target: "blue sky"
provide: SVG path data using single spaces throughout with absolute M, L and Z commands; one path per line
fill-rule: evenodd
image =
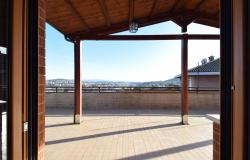
M 180 74 L 181 70 L 181 42 L 177 40 L 175 41 L 82 41 L 83 67 L 83 79 L 86 80 L 94 79 L 120 81 L 151 81 L 166 80 L 172 78 L 176 75 Z M 74 79 L 74 63 L 73 44 L 65 40 L 63 35 L 47 24 L 46 27 L 46 75 L 47 79 L 63 78 L 68 79 Z M 195 41 L 193 40 L 189 42 L 189 58 L 188 67 L 191 68 L 197 66 L 201 59 L 206 58 L 213 54 L 217 59 L 220 54 L 219 40 L 209 40 Z M 181 34 L 181 29 L 177 25 L 170 21 L 159 24 L 146 27 L 140 28 L 136 34 L 140 35 L 153 34 Z M 219 29 L 192 23 L 188 28 L 188 33 L 193 34 L 219 34 Z M 121 32 L 120 34 L 124 34 L 129 35 L 129 32 Z

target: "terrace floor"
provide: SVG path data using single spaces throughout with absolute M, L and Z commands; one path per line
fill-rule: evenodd
M 73 119 L 72 110 L 66 109 L 47 109 L 46 118 L 46 135 L 45 158 L 47 160 L 106 160 L 118 159 L 135 160 L 155 159 L 178 160 L 212 160 L 212 146 L 213 142 L 212 137 L 212 122 L 206 119 L 205 114 L 208 113 L 214 113 L 214 111 L 209 112 L 205 111 L 192 111 L 189 121 L 190 121 L 190 125 L 180 125 L 181 120 L 178 111 L 154 110 L 124 110 L 114 111 L 110 110 L 102 111 L 98 110 L 94 111 L 88 111 L 84 114 L 82 124 L 78 125 L 72 124 Z

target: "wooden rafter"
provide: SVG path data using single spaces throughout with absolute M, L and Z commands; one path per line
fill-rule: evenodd
M 172 21 L 178 25 L 182 28 L 182 32 L 187 32 L 187 25 L 191 23 L 191 22 L 195 19 L 191 17 L 193 16 L 188 15 L 188 16 L 185 14 L 175 14 L 177 15 L 173 16 Z M 179 5 L 185 5 L 182 3 L 186 1 L 183 0 L 176 0 L 175 4 L 173 6 L 170 11 L 173 13 L 175 13 Z
M 91 32 L 82 31 L 68 34 L 67 36 L 72 38 L 77 37 L 92 35 L 106 35 L 119 32 L 121 31 L 128 30 L 129 27 L 127 22 L 123 22 L 121 23 L 116 24 L 109 26 L 111 27 L 101 27 L 91 31 Z M 159 23 L 170 20 L 171 16 L 171 14 L 169 13 L 162 13 L 164 14 L 160 14 L 156 15 L 150 19 L 150 21 L 149 22 L 148 17 L 141 18 L 136 20 L 136 22 L 140 24 L 140 27 L 147 26 L 145 25 L 150 25 L 154 24 Z
M 150 17 L 152 17 L 154 14 L 156 10 L 158 0 L 154 0 L 153 3 L 149 16 Z
M 181 27 L 182 27 L 182 32 L 186 32 L 187 30 L 187 26 L 191 23 L 193 22 L 201 16 L 202 16 L 202 15 L 198 13 L 199 8 L 207 1 L 205 0 L 200 0 L 193 10 L 189 11 L 178 11 L 184 13 L 182 14 L 178 14 L 175 16 L 174 16 L 172 20 L 178 25 Z M 180 1 L 177 1 L 172 9 L 173 10 L 171 11 L 176 13 L 177 6 L 182 2 L 182 5 L 184 5 L 183 1 L 179 0 Z
M 218 10 L 214 15 L 217 17 L 221 16 L 220 15 L 220 10 Z
M 99 36 L 102 35 L 106 35 L 115 33 L 123 31 L 128 30 L 128 26 L 127 22 L 124 22 L 116 24 L 109 26 L 111 27 L 101 27 L 96 29 L 92 29 L 91 32 L 82 31 L 78 32 L 71 33 L 67 35 L 68 37 L 75 38 L 79 38 L 91 35 Z M 154 24 L 163 22 L 171 20 L 175 16 L 179 14 L 175 13 L 177 14 L 173 14 L 172 12 L 166 12 L 168 13 L 164 13 L 156 15 L 154 15 L 149 21 L 148 17 L 140 18 L 141 19 L 136 19 L 136 22 L 140 24 L 140 28 L 141 27 Z M 212 21 L 211 20 L 210 25 L 215 27 L 219 27 L 219 19 L 215 18 L 216 19 Z M 207 19 L 215 19 L 213 18 L 215 17 L 208 14 L 197 13 L 199 12 L 196 13 Z M 192 14 L 187 12 L 186 14 Z
M 104 1 L 102 0 L 97 0 L 101 8 L 102 13 L 105 19 L 107 26 L 111 26 L 110 16 L 109 15 L 107 7 Z
M 212 20 L 207 18 L 199 17 L 201 18 L 197 18 L 194 22 L 200 24 L 205 25 L 203 24 L 218 28 L 220 27 L 219 22 L 218 24 L 219 19 L 218 17 L 218 20 Z
M 196 16 L 192 15 L 175 15 L 177 16 L 173 17 L 172 21 L 173 19 L 173 23 L 174 22 L 181 27 L 188 27 L 186 26 L 193 22 L 196 18 Z
M 194 22 L 196 23 L 208 25 L 219 28 L 220 26 L 218 22 L 219 22 L 220 13 L 220 9 L 219 11 L 213 14 L 209 17 L 202 15 L 204 14 L 199 14 L 199 16 Z
M 202 14 L 198 13 L 198 12 L 200 8 L 206 1 L 207 0 L 200 0 L 193 10 L 189 11 L 180 11 L 184 14 L 178 14 L 177 16 L 173 17 L 173 21 L 178 25 L 181 27 L 182 27 L 182 32 L 186 32 L 187 30 L 187 26 L 191 23 L 198 19 L 198 18 L 202 16 Z M 180 1 L 177 1 L 172 11 L 176 11 L 176 7 L 179 5 Z
M 64 0 L 65 4 L 65 5 L 68 9 L 76 18 L 80 20 L 80 21 L 87 31 L 89 31 L 90 30 L 88 25 L 77 10 L 75 8 L 71 2 L 70 0 Z
M 175 14 L 173 16 L 172 20 L 178 25 L 185 28 L 188 25 L 193 22 L 197 23 L 201 23 L 214 27 L 219 27 L 219 17 L 217 13 L 215 14 L 207 14 L 203 12 L 198 11 L 188 10 L 189 11 L 179 12 L 175 12 Z M 208 23 L 205 23 L 206 22 Z
M 134 17 L 134 0 L 129 0 L 129 23 L 131 23 L 133 21 Z
M 174 12 L 177 8 L 179 4 L 180 4 L 182 0 L 176 0 L 175 4 L 173 6 L 170 10 L 172 12 Z
M 194 11 L 198 11 L 202 5 L 206 2 L 206 0 L 202 0 L 195 6 Z
M 65 0 L 59 1 L 51 0 L 47 0 L 46 19 L 48 23 L 49 23 L 59 30 L 69 38 L 75 38 L 87 35 L 105 35 L 128 30 L 129 28 L 129 21 L 135 21 L 141 27 L 142 27 L 175 19 L 177 16 L 181 19 L 187 19 L 183 22 L 194 22 L 216 27 L 219 27 L 218 12 L 220 8 L 217 0 L 165 0 L 173 2 L 164 4 L 165 11 L 158 11 L 158 9 L 164 0 L 115 0 L 109 3 L 110 0 L 102 0 L 86 1 L 77 3 L 75 0 Z M 66 22 L 73 18 L 76 23 L 68 24 Z M 139 8 L 137 8 L 137 3 L 140 3 Z M 87 12 L 88 10 L 92 10 L 91 12 Z M 139 15 L 137 17 L 137 11 Z

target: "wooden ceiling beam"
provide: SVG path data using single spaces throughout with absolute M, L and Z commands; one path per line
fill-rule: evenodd
M 174 22 L 181 27 L 182 27 L 182 32 L 187 32 L 187 26 L 191 23 L 195 21 L 196 21 L 196 19 L 202 16 L 199 12 L 198 12 L 200 8 L 206 1 L 207 0 L 200 0 L 194 8 L 195 9 L 183 11 L 178 11 L 177 13 L 180 12 L 184 14 L 176 14 L 176 15 L 173 19 Z M 172 12 L 176 13 L 177 8 L 180 4 L 181 2 L 182 4 L 180 5 L 184 5 L 184 1 L 178 0 L 180 1 L 176 1 L 176 2 L 173 8 L 172 7 Z M 215 17 L 214 15 L 213 18 Z
M 218 10 L 214 15 L 219 18 L 220 16 L 220 10 Z
M 90 32 L 83 31 L 67 34 L 68 37 L 82 39 L 82 37 L 89 36 L 89 35 L 100 36 L 111 34 L 127 30 L 129 29 L 127 22 L 122 22 L 124 23 L 115 24 L 108 27 L 107 26 L 98 28 L 94 30 L 93 28 Z M 146 17 L 138 19 L 136 19 L 136 22 L 142 27 L 149 25 L 155 24 L 171 20 L 173 20 L 173 17 L 178 15 L 182 13 L 177 13 L 173 14 L 172 12 L 168 12 L 162 14 L 154 15 L 154 17 L 150 18 Z M 219 19 L 218 19 L 215 17 L 210 15 L 199 13 L 195 13 L 201 17 L 208 19 L 215 19 L 212 26 L 214 26 L 214 23 L 217 23 L 219 26 Z M 188 12 L 184 14 L 192 14 Z
M 187 25 L 188 25 L 193 22 L 195 22 L 199 19 L 203 19 L 202 23 L 204 20 L 205 19 L 209 21 L 208 25 L 211 24 L 211 26 L 215 27 L 219 27 L 219 17 L 215 14 L 207 14 L 201 13 L 203 12 L 188 10 L 190 11 L 179 12 L 175 12 L 175 13 L 172 19 L 175 23 L 184 29 L 183 31 L 185 32 L 186 30 Z
M 157 6 L 157 4 L 158 0 L 154 0 L 153 3 L 149 16 L 150 17 L 152 17 L 154 14 L 156 10 Z
M 90 29 L 88 25 L 80 14 L 75 8 L 71 2 L 70 0 L 64 0 L 65 4 L 65 5 L 70 12 L 78 19 L 79 19 L 79 20 L 82 24 L 84 28 L 88 31 L 90 31 Z
M 133 22 L 134 18 L 134 0 L 129 0 L 129 23 Z
M 202 5 L 206 2 L 206 0 L 202 0 L 195 6 L 194 11 L 198 11 Z
M 219 21 L 219 17 L 218 20 L 213 20 L 201 17 L 199 18 L 197 18 L 194 22 L 194 23 L 198 23 L 199 24 L 211 26 L 216 28 L 220 28 L 220 26 L 218 22 Z
M 199 14 L 200 16 L 193 22 L 200 24 L 206 25 L 218 28 L 220 28 L 219 21 L 220 14 L 220 10 L 217 10 L 219 11 L 214 14 L 212 14 L 209 16 L 203 14 Z
M 182 27 L 182 32 L 187 32 L 187 26 L 192 23 L 192 22 L 196 20 L 197 17 L 192 15 L 182 15 L 178 16 L 178 15 L 174 17 L 173 17 L 172 21 L 178 25 L 178 26 Z
M 172 12 L 174 12 L 182 1 L 183 0 L 176 0 L 175 4 L 173 6 L 170 10 Z
M 106 26 L 111 26 L 111 22 L 107 7 L 104 1 L 105 0 L 97 0 L 101 8 L 101 11 L 105 19 L 106 24 L 108 25 Z
M 80 38 L 81 36 L 96 35 L 106 35 L 115 33 L 127 30 L 129 29 L 129 26 L 127 22 L 122 22 L 124 23 L 120 23 L 112 25 L 109 27 L 101 27 L 91 31 L 91 32 L 82 31 L 78 32 L 72 33 L 67 34 L 68 37 L 75 38 Z M 168 13 L 166 13 L 162 14 L 156 15 L 150 19 L 148 19 L 148 17 L 141 18 L 136 20 L 136 22 L 141 26 L 139 27 L 143 27 L 145 26 L 154 24 L 159 23 L 166 21 L 171 20 L 172 14 Z
M 83 39 L 81 40 L 105 40 L 109 41 L 116 40 L 130 40 L 134 41 L 149 40 L 181 40 L 184 38 L 186 38 L 192 40 L 218 40 L 220 39 L 220 35 L 216 34 L 189 34 L 185 35 L 181 34 L 178 34 L 174 35 L 117 35 L 99 36 L 90 36 L 82 37 Z

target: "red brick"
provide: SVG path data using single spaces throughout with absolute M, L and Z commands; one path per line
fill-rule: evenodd
M 40 47 L 39 50 L 39 59 L 40 57 L 45 58 L 45 48 Z M 40 62 L 40 59 L 39 60 Z
M 40 56 L 39 59 L 40 59 L 39 64 L 39 66 L 44 66 L 45 68 L 45 58 Z
M 46 9 L 46 1 L 44 0 L 39 0 L 39 4 L 38 9 L 39 7 L 38 16 L 39 14 L 38 21 L 39 34 L 38 45 L 39 49 L 38 56 L 38 73 L 39 82 L 38 86 L 39 88 L 38 95 L 38 142 L 38 160 L 44 160 L 45 158 L 44 154 L 45 140 L 45 91 L 44 93 L 45 89 L 45 29 Z
M 39 101 L 42 103 L 37 104 L 39 105 L 38 112 L 40 113 L 44 113 L 45 109 L 44 106 L 45 106 L 45 102 L 41 102 L 43 101 L 41 100 Z
M 44 104 L 45 98 L 44 94 L 41 94 L 38 96 L 39 100 L 39 104 Z
M 213 127 L 214 131 L 219 132 L 220 132 L 220 125 L 214 122 L 213 125 Z
M 45 90 L 44 86 L 41 85 L 37 88 L 39 88 L 39 91 L 37 91 L 41 94 L 45 92 Z
M 39 19 L 39 28 L 44 28 L 45 30 L 45 19 L 41 19 L 43 18 Z
M 45 8 L 46 6 L 45 5 L 45 1 L 41 0 L 39 2 L 39 7 L 43 9 L 47 9 Z
M 39 36 L 46 38 L 45 37 L 45 32 L 44 28 L 39 27 Z
M 45 19 L 46 17 L 45 9 L 42 9 L 40 6 L 39 9 L 39 18 Z
M 44 37 L 39 37 L 39 48 L 45 48 L 45 41 Z
M 39 77 L 39 84 L 40 86 L 44 86 L 45 88 L 44 84 L 45 86 L 45 78 L 44 74 L 40 74 Z M 45 69 L 45 67 L 40 67 L 43 68 Z
M 213 160 L 220 160 L 220 125 L 216 123 L 213 123 Z

